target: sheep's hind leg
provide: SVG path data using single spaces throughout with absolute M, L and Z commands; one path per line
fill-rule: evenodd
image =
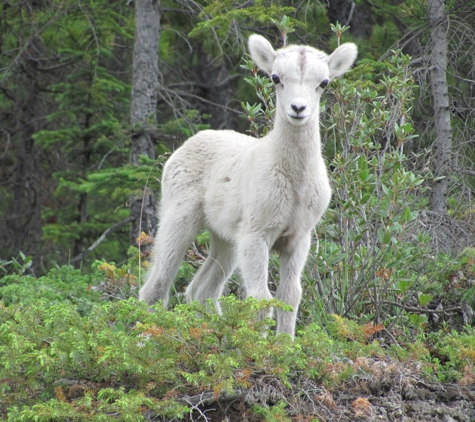
M 186 290 L 186 297 L 189 302 L 196 300 L 205 304 L 207 299 L 212 299 L 218 312 L 220 312 L 218 300 L 221 295 L 226 282 L 232 274 L 236 266 L 236 259 L 234 247 L 231 243 L 210 232 L 210 249 L 209 254 L 204 263 L 198 271 L 193 280 Z
M 166 212 L 162 212 L 158 230 L 153 251 L 152 266 L 146 278 L 146 281 L 140 291 L 139 298 L 144 301 L 150 304 L 162 300 L 164 307 L 168 305 L 170 288 L 173 283 L 179 268 L 187 249 L 191 244 L 202 223 L 201 212 L 198 205 L 189 210 L 185 213 L 179 202 L 174 206 L 167 206 Z
M 281 251 L 280 256 L 280 282 L 276 292 L 276 299 L 277 299 L 289 305 L 293 308 L 293 312 L 285 312 L 279 309 L 276 310 L 277 322 L 277 333 L 284 333 L 289 334 L 293 339 L 295 332 L 295 327 L 298 308 L 301 300 L 302 291 L 301 284 L 301 274 L 304 268 L 307 258 L 310 245 L 310 235 L 302 238 L 291 251 L 285 250 Z

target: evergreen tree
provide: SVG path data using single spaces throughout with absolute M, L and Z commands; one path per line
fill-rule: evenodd
M 439 174 L 438 157 L 430 148 L 437 144 L 437 138 L 433 118 L 435 114 L 428 82 L 430 32 L 437 26 L 428 26 L 429 10 L 424 0 L 354 2 L 341 0 L 300 4 L 288 0 L 243 2 L 235 0 L 186 2 L 179 0 L 162 0 L 160 17 L 151 21 L 159 25 L 160 35 L 151 51 L 158 52 L 158 89 L 150 104 L 156 103 L 156 112 L 145 110 L 143 116 L 131 120 L 132 77 L 134 30 L 134 6 L 143 5 L 139 1 L 128 4 L 115 0 L 5 2 L 0 5 L 0 126 L 0 258 L 9 259 L 20 252 L 33 257 L 33 271 L 46 270 L 54 261 L 79 263 L 94 254 L 118 260 L 124 259 L 130 243 L 134 243 L 139 232 L 136 224 L 131 237 L 127 229 L 130 221 L 141 222 L 129 209 L 133 202 L 149 221 L 140 226 L 153 236 L 155 198 L 146 194 L 149 206 L 142 209 L 141 200 L 146 186 L 158 192 L 162 159 L 153 161 L 167 150 L 173 151 L 190 135 L 205 127 L 234 129 L 243 132 L 249 129 L 240 102 L 255 102 L 255 90 L 243 80 L 242 61 L 248 36 L 252 32 L 265 34 L 277 48 L 285 41 L 275 23 L 287 14 L 295 32 L 285 34 L 289 43 L 309 44 L 326 51 L 334 49 L 336 42 L 329 25 L 349 24 L 346 39 L 359 44 L 359 58 L 388 58 L 390 50 L 399 48 L 412 55 L 416 81 L 421 87 L 420 94 L 411 111 L 418 138 L 405 143 L 405 152 L 419 154 L 413 158 L 414 168 L 433 171 L 431 186 L 445 186 L 444 219 L 434 220 L 426 211 L 424 224 L 447 249 L 461 246 L 460 238 L 469 239 L 472 212 L 470 207 L 475 173 L 473 148 L 475 99 L 473 58 L 475 45 L 473 2 L 460 1 L 446 2 L 444 15 L 447 22 L 447 103 L 442 108 L 451 121 L 452 147 L 445 148 L 451 166 Z M 135 149 L 147 138 L 148 151 Z

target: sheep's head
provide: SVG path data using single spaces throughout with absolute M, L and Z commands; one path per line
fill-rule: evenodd
M 249 39 L 249 49 L 252 58 L 259 68 L 270 76 L 276 87 L 277 101 L 277 116 L 284 114 L 290 123 L 297 126 L 305 124 L 318 116 L 320 98 L 324 88 L 328 85 L 331 79 L 341 76 L 348 71 L 355 60 L 357 55 L 357 46 L 352 43 L 347 43 L 340 46 L 330 55 L 309 46 L 289 46 L 275 51 L 269 42 L 263 37 L 259 35 L 252 35 Z

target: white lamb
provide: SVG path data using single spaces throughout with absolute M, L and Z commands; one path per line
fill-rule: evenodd
M 239 267 L 247 295 L 260 299 L 272 299 L 267 283 L 269 252 L 273 248 L 280 256 L 280 279 L 275 297 L 291 306 L 294 312 L 277 311 L 277 332 L 294 336 L 297 311 L 301 298 L 300 278 L 308 255 L 312 231 L 329 204 L 331 191 L 326 168 L 321 153 L 319 126 L 320 96 L 330 80 L 344 74 L 354 62 L 357 54 L 356 45 L 349 43 L 341 45 L 330 56 L 309 46 L 289 46 L 276 51 L 266 39 L 258 35 L 252 35 L 249 40 L 249 49 L 252 58 L 259 68 L 269 74 L 275 85 L 277 102 L 274 128 L 262 140 L 230 131 L 203 131 L 192 137 L 170 157 L 163 172 L 161 208 L 159 214 L 159 227 L 155 242 L 153 262 L 145 283 L 140 292 L 140 299 L 150 304 L 159 300 L 167 307 L 170 289 L 186 251 L 198 232 L 204 227 L 210 232 L 210 248 L 208 257 L 186 290 L 187 300 L 205 302 L 210 298 L 216 303 L 234 270 Z

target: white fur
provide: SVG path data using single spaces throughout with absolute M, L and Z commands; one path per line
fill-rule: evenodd
M 319 109 L 322 81 L 341 76 L 350 68 L 356 57 L 357 51 L 355 44 L 345 44 L 338 48 L 330 56 L 309 46 L 291 46 L 275 51 L 267 40 L 257 34 L 249 38 L 249 47 L 252 58 L 259 67 L 270 75 L 277 75 L 282 83 L 276 85 L 277 102 L 274 128 L 265 138 L 257 139 L 231 131 L 203 131 L 192 137 L 172 155 L 165 166 L 162 182 L 162 197 L 159 218 L 160 224 L 154 247 L 154 259 L 146 281 L 140 292 L 140 299 L 150 303 L 160 300 L 167 306 L 170 288 L 186 250 L 203 226 L 210 232 L 210 245 L 209 256 L 186 290 L 187 299 L 203 302 L 210 298 L 217 302 L 229 277 L 239 267 L 248 297 L 268 299 L 272 297 L 267 284 L 269 250 L 276 249 L 280 258 L 280 280 L 275 297 L 290 305 L 294 312 L 277 311 L 277 331 L 294 336 L 296 316 L 301 297 L 300 277 L 304 267 L 310 245 L 311 232 L 328 206 L 331 194 L 327 171 L 322 157 L 319 130 Z

